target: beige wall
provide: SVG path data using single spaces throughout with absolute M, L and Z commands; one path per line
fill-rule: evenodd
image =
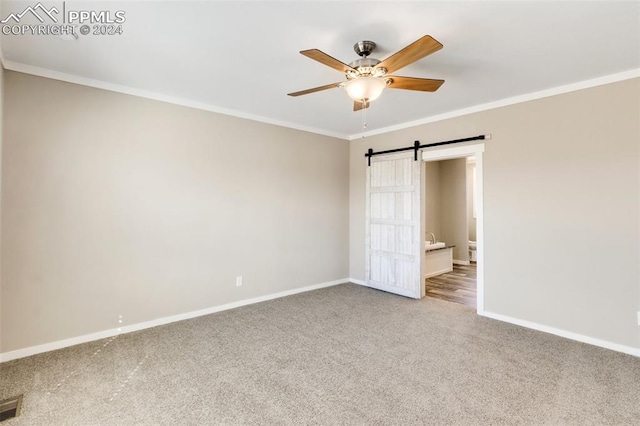
M 5 71 L 1 63 L 0 66 L 0 254 L 2 252 L 2 158 L 3 146 L 4 110 L 3 106 L 4 92 L 4 75 Z M 2 325 L 3 321 L 2 308 L 3 304 L 2 299 L 2 260 L 0 255 L 0 353 L 1 353 L 1 343 L 3 339 Z
M 415 138 L 427 142 L 492 132 L 485 151 L 485 310 L 624 345 L 640 347 L 636 311 L 640 310 L 639 235 L 640 152 L 639 148 L 640 82 L 639 78 L 457 118 L 350 142 L 350 165 L 345 141 L 201 111 L 5 71 L 1 174 L 0 351 L 4 352 L 116 327 L 118 316 L 123 314 L 125 325 L 341 278 L 347 275 L 347 258 L 351 277 L 364 280 L 364 153 L 368 147 L 380 149 L 411 145 Z M 235 288 L 235 275 L 244 275 L 245 286 Z
M 364 279 L 364 191 L 366 162 L 363 155 L 369 147 L 375 150 L 409 146 L 417 139 L 424 143 L 489 133 L 494 137 L 485 143 L 484 178 L 485 309 L 491 312 L 631 347 L 640 347 L 640 330 L 637 324 L 637 312 L 640 308 L 639 239 L 639 154 L 640 79 L 633 79 L 396 131 L 351 142 L 350 193 L 350 274 L 353 279 Z
M 427 162 L 425 166 L 425 232 L 430 232 L 434 233 L 439 242 L 441 241 L 440 214 L 440 162 Z M 431 236 L 424 235 L 426 240 L 430 240 Z
M 440 241 L 443 241 L 449 245 L 456 245 L 453 249 L 453 259 L 464 262 L 469 260 L 468 251 L 468 231 L 466 181 L 466 158 L 446 160 L 440 162 L 440 212 L 441 232 Z
M 348 277 L 348 189 L 349 146 L 347 141 L 154 101 L 6 71 L 4 147 L 2 162 L 2 352 L 118 327 L 117 318 L 121 314 L 126 325 Z M 235 276 L 244 276 L 244 286 L 236 288 Z

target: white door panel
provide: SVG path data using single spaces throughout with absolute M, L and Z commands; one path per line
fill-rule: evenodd
M 421 162 L 414 161 L 413 152 L 408 153 L 371 157 L 371 166 L 367 168 L 367 201 L 366 205 L 367 217 L 367 257 L 366 284 L 371 287 L 401 295 L 416 298 L 421 298 L 421 260 L 422 240 L 421 211 Z

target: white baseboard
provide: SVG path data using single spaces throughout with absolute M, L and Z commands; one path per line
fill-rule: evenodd
M 563 330 L 548 326 L 495 313 L 486 311 L 481 312 L 483 313 L 478 312 L 478 314 L 486 317 L 536 330 L 581 342 L 623 353 L 638 357 L 640 357 L 640 347 L 636 348 L 607 341 Z
M 552 334 L 569 339 L 616 351 L 638 357 L 640 357 L 640 348 L 636 348 L 607 341 L 547 326 L 532 322 L 478 309 L 477 312 L 478 315 L 497 320 Z M 366 286 L 365 281 L 353 278 L 348 278 L 349 282 L 360 285 Z M 640 312 L 639 314 L 639 322 L 640 320 Z
M 210 314 L 279 298 L 310 291 L 333 286 L 351 281 L 352 280 L 347 278 L 337 280 L 271 294 L 229 303 L 208 308 L 134 324 L 117 329 L 111 329 L 49 343 L 29 347 L 4 353 L 0 353 L 0 363 L 76 345 L 141 330 Z
M 457 265 L 461 265 L 466 266 L 470 265 L 470 261 L 466 261 L 453 259 L 452 263 Z

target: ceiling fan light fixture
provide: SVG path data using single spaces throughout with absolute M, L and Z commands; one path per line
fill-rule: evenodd
M 375 77 L 360 77 L 348 81 L 344 87 L 351 99 L 355 101 L 365 101 L 369 102 L 378 98 L 386 86 L 386 83 L 384 79 Z

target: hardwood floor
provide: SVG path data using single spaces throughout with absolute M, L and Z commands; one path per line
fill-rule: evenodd
M 459 265 L 454 265 L 454 271 L 426 279 L 426 296 L 463 304 L 467 306 L 476 307 L 476 263 L 467 266 Z

